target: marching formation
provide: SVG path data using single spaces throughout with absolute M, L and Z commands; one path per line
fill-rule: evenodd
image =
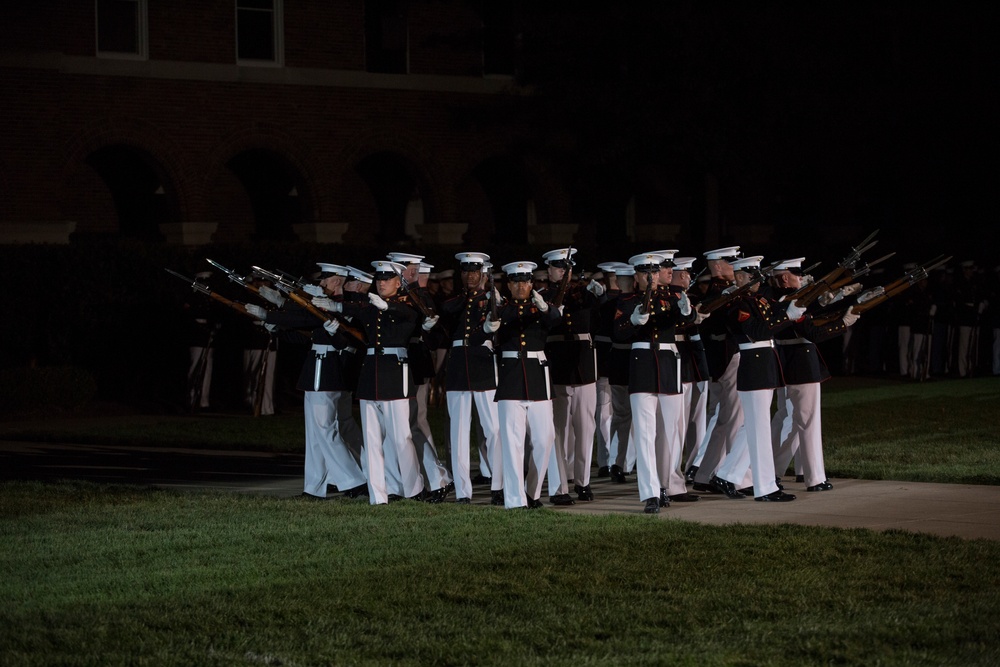
M 372 262 L 369 270 L 322 262 L 312 283 L 258 267 L 247 278 L 209 259 L 231 279 L 255 293 L 265 305 L 228 301 L 195 280 L 192 287 L 250 317 L 273 337 L 308 337 L 311 346 L 297 383 L 304 396 L 305 441 L 304 495 L 325 499 L 331 485 L 349 497 L 367 496 L 373 505 L 406 498 L 440 503 L 454 493 L 455 503 L 470 504 L 476 484 L 489 484 L 491 504 L 513 509 L 543 507 L 542 494 L 555 506 L 594 501 L 590 470 L 620 485 L 634 473 L 643 512 L 655 513 L 675 502 L 695 502 L 704 494 L 786 503 L 796 497 L 783 491 L 781 475 L 792 462 L 808 492 L 831 490 L 823 460 L 820 384 L 830 376 L 816 344 L 847 332 L 864 312 L 915 285 L 951 258 L 937 258 L 886 285 L 864 289 L 859 281 L 871 268 L 860 255 L 874 245 L 871 235 L 832 270 L 814 280 L 801 257 L 764 264 L 762 256 L 744 256 L 737 245 L 683 258 L 673 249 L 636 254 L 626 262 L 605 262 L 593 274 L 576 272 L 573 247 L 553 250 L 542 255 L 543 268 L 530 259 L 504 263 L 498 273 L 485 252 L 456 253 L 457 290 L 433 294 L 428 287 L 433 267 L 420 255 L 395 252 Z M 447 408 L 449 442 L 436 444 L 426 417 L 434 379 L 438 377 Z M 479 475 L 472 477 L 472 432 L 479 433 Z M 360 405 L 360 428 L 352 414 L 355 397 Z M 451 453 L 447 465 L 439 455 L 438 444 Z

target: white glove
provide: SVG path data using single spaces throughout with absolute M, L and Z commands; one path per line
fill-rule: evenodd
M 323 327 L 331 336 L 335 334 L 338 330 L 340 326 L 340 321 L 333 319 L 324 322 Z
M 323 310 L 334 312 L 342 312 L 342 304 L 327 297 L 315 297 L 311 299 L 312 305 Z
M 697 310 L 695 321 L 696 325 L 700 324 L 710 316 L 701 312 Z
M 257 319 L 262 321 L 266 321 L 267 314 L 267 310 L 262 307 L 258 306 L 254 304 L 245 304 L 244 309 L 245 307 L 245 311 Z
M 630 321 L 633 325 L 637 326 L 641 326 L 645 325 L 648 321 L 650 316 L 649 313 L 643 313 L 640 308 L 636 308 L 632 313 L 630 317 Z
M 531 290 L 531 296 L 532 300 L 535 306 L 543 313 L 548 311 L 549 307 L 548 303 L 544 299 L 537 290 Z
M 843 318 L 843 322 L 845 326 L 849 327 L 856 323 L 860 317 L 860 314 L 854 313 L 853 306 L 848 309 Z
M 263 323 L 264 328 L 270 333 L 273 333 L 278 330 L 278 325 L 275 324 Z
M 314 297 L 322 297 L 326 295 L 325 290 L 321 287 L 317 285 L 306 284 L 301 287 L 302 291 Z
M 500 328 L 500 323 L 492 320 L 488 314 L 483 324 L 483 328 L 486 333 L 494 333 Z
M 259 288 L 258 292 L 261 297 L 279 307 L 283 306 L 285 302 L 285 299 L 278 290 L 267 286 L 263 286 Z
M 437 323 L 439 319 L 439 315 L 434 315 L 425 319 L 421 326 L 424 331 L 430 331 Z
M 985 311 L 989 304 L 989 302 L 985 300 L 979 303 L 978 309 L 977 311 L 979 315 L 982 315 Z
M 807 308 L 798 306 L 793 302 L 790 302 L 786 310 L 787 317 L 791 320 L 796 321 L 803 317 Z
M 565 305 L 561 305 L 557 307 L 557 310 L 560 316 L 564 315 L 563 314 L 565 309 Z
M 605 289 L 603 285 L 597 281 L 592 279 L 585 288 L 597 297 L 601 296 L 605 293 Z
M 387 310 L 388 306 L 387 302 L 383 299 L 375 292 L 369 292 L 368 295 L 369 301 L 378 309 L 383 311 Z
M 930 307 L 929 311 L 929 315 L 931 318 L 935 317 L 937 310 L 937 305 L 933 303 Z
M 679 299 L 678 305 L 681 313 L 685 317 L 690 315 L 692 311 L 692 306 L 689 298 L 686 292 L 681 292 Z

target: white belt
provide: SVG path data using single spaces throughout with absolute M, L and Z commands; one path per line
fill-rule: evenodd
M 675 334 L 675 342 L 684 342 L 688 339 L 685 335 L 681 334 Z
M 739 343 L 738 347 L 741 351 L 746 350 L 758 348 L 770 348 L 774 347 L 774 340 L 768 340 L 766 341 L 761 341 L 745 343 Z
M 809 344 L 812 342 L 807 339 L 799 337 L 800 338 L 786 339 L 776 339 L 775 343 L 779 345 L 790 345 L 805 344 Z
M 196 323 L 201 324 L 203 325 L 208 323 L 207 319 L 205 318 L 196 318 L 195 321 Z M 973 304 L 968 304 L 971 305 Z
M 568 341 L 572 340 L 581 341 L 591 341 L 591 334 L 587 333 L 577 333 L 579 334 L 569 333 L 570 334 L 552 335 L 548 336 L 546 340 L 547 343 L 552 342 Z
M 541 362 L 547 361 L 544 351 L 502 351 L 501 356 L 504 358 L 522 358 L 537 359 Z
M 466 340 L 462 339 L 457 339 L 459 340 L 453 340 L 451 346 L 454 347 L 461 347 L 468 346 L 468 342 Z
M 662 343 L 640 342 L 631 343 L 631 349 L 644 349 L 661 350 L 665 349 L 677 352 L 677 346 L 673 343 Z
M 717 342 L 725 341 L 727 336 L 726 334 L 710 334 L 709 339 L 713 341 L 719 341 Z
M 688 338 L 689 341 L 698 342 L 696 341 L 701 341 L 701 335 L 699 334 L 693 334 L 695 335 L 690 335 Z
M 367 351 L 368 356 L 380 354 L 385 355 L 394 355 L 402 360 L 406 360 L 408 356 L 406 348 L 398 347 L 391 347 L 381 348 L 369 347 Z
M 345 353 L 352 354 L 358 350 L 353 347 L 349 347 L 338 348 L 332 345 L 312 344 L 312 351 L 324 356 L 331 352 Z

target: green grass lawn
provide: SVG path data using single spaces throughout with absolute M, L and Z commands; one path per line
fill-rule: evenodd
M 583 517 L 549 511 L 509 512 L 498 508 L 402 503 L 373 507 L 362 501 L 315 502 L 229 494 L 180 493 L 82 484 L 11 483 L 0 486 L 0 628 L 0 664 L 9 665 L 466 665 L 781 665 L 996 665 L 1000 660 L 997 632 L 999 543 L 903 533 L 779 526 L 706 526 L 634 516 Z
M 574 665 L 1000 665 L 1000 542 L 912 534 L 790 526 L 707 526 L 641 516 L 582 516 L 550 511 L 510 512 L 498 508 L 405 502 L 373 507 L 362 501 L 315 502 L 238 494 L 179 493 L 138 487 L 12 482 L 0 486 L 0 665 Z M 827 470 L 834 476 L 990 484 L 999 483 L 1000 381 L 987 379 L 912 384 L 837 378 L 823 387 Z M 242 415 L 86 417 L 0 424 L 0 439 L 302 451 L 301 413 L 257 419 Z M 441 433 L 444 415 L 436 410 L 433 425 Z

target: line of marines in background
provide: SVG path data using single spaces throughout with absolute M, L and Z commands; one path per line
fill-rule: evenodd
M 872 246 L 870 237 L 826 275 L 814 280 L 798 257 L 762 265 L 763 256 L 741 256 L 738 245 L 709 251 L 701 257 L 678 257 L 675 249 L 636 254 L 626 262 L 606 262 L 592 275 L 574 272 L 575 248 L 560 248 L 543 254 L 544 268 L 529 260 L 505 263 L 498 273 L 485 252 L 457 253 L 457 290 L 429 290 L 432 266 L 421 255 L 395 252 L 371 263 L 371 271 L 322 262 L 312 283 L 255 267 L 252 279 L 211 263 L 260 297 L 262 304 L 228 302 L 276 337 L 307 340 L 310 347 L 297 382 L 304 395 L 305 447 L 304 495 L 325 499 L 330 487 L 378 505 L 405 498 L 443 503 L 453 492 L 457 503 L 471 503 L 474 483 L 489 484 L 491 504 L 512 508 L 542 508 L 543 485 L 553 505 L 592 501 L 591 474 L 596 450 L 597 475 L 624 484 L 634 469 L 643 511 L 654 514 L 672 502 L 696 502 L 702 493 L 772 502 L 792 502 L 779 477 L 794 459 L 797 476 L 808 492 L 832 490 L 823 463 L 820 383 L 831 375 L 816 345 L 849 333 L 862 314 L 885 302 L 910 304 L 924 289 L 928 277 L 952 258 L 906 267 L 903 278 L 865 290 L 859 281 L 873 271 L 860 254 Z M 449 467 L 440 458 L 426 415 L 436 377 L 447 408 Z M 472 431 L 480 432 L 478 476 L 471 476 Z M 353 399 L 360 403 L 360 428 L 353 416 Z M 226 302 L 203 285 L 199 290 Z

